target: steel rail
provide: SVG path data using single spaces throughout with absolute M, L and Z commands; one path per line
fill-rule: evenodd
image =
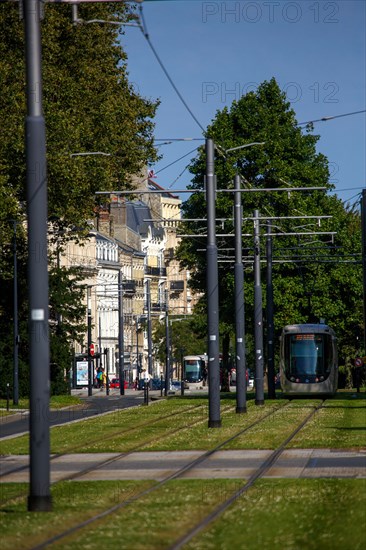
M 235 439 L 262 422 L 272 415 L 288 406 L 291 401 L 288 401 L 283 405 L 272 407 L 270 411 L 232 436 L 185 465 L 175 472 L 169 475 L 151 487 L 141 491 L 126 501 L 120 502 L 113 506 L 77 524 L 31 548 L 31 550 L 42 550 L 52 544 L 72 535 L 87 526 L 108 516 L 121 509 L 126 507 L 147 495 L 159 489 L 170 481 L 180 478 L 184 474 L 195 467 L 224 446 Z
M 184 413 L 191 412 L 204 406 L 205 405 L 197 405 L 188 407 L 183 410 L 163 416 L 157 418 L 147 422 L 143 422 L 128 429 L 124 430 L 117 430 L 107 436 L 108 437 L 103 436 L 103 442 L 113 438 L 117 435 L 125 435 L 139 429 L 156 423 Z M 100 441 L 100 435 L 99 437 L 82 444 L 68 448 L 64 452 L 55 454 L 50 457 L 50 461 L 53 461 L 74 452 L 84 448 L 87 445 L 91 445 Z M 29 466 L 28 464 L 14 468 L 4 474 L 0 474 L 0 478 L 1 482 L 4 482 L 4 478 L 18 472 L 26 470 Z M 107 414 L 113 414 L 117 412 L 121 412 L 130 409 L 124 409 L 120 410 L 107 412 Z M 94 416 L 92 417 L 83 419 L 80 421 L 86 421 L 98 418 L 98 416 Z M 73 423 L 74 421 L 63 423 L 61 426 L 66 426 Z M 132 450 L 126 452 L 131 453 L 140 447 L 138 446 Z M 51 428 L 60 427 L 60 424 Z M 144 444 L 149 443 L 149 441 L 145 441 Z M 100 463 L 101 467 L 104 463 Z M 65 478 L 64 480 L 69 478 Z M 18 497 L 18 496 L 11 499 Z
M 283 442 L 279 447 L 277 447 L 258 469 L 249 478 L 245 484 L 230 497 L 216 508 L 198 524 L 171 546 L 170 546 L 168 550 L 179 550 L 194 537 L 199 534 L 210 524 L 220 516 L 232 504 L 249 489 L 253 486 L 253 484 L 265 474 L 282 453 L 288 444 L 311 419 L 320 408 L 323 407 L 325 400 L 322 400 L 300 424 Z

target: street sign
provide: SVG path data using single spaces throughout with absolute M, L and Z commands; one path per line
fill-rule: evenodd
M 356 367 L 361 367 L 363 364 L 363 359 L 361 357 L 357 357 L 357 359 L 356 357 L 354 363 Z
M 91 356 L 94 356 L 95 350 L 93 342 L 91 345 L 90 343 L 90 346 L 89 351 Z

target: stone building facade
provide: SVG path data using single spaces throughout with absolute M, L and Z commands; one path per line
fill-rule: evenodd
M 164 317 L 167 307 L 169 315 L 188 315 L 192 313 L 196 297 L 192 295 L 188 286 L 189 272 L 180 269 L 179 263 L 175 258 L 175 250 L 178 246 L 177 229 L 181 215 L 181 200 L 174 194 L 163 189 L 152 180 L 148 180 L 146 185 L 139 193 L 139 200 L 131 201 L 116 195 L 110 197 L 110 202 L 96 212 L 93 229 L 83 243 L 68 242 L 61 256 L 61 265 L 82 267 L 90 298 L 92 322 L 92 342 L 97 355 L 102 355 L 94 365 L 106 367 L 107 360 L 110 379 L 119 375 L 119 329 L 123 327 L 123 358 L 125 378 L 131 383 L 139 375 L 149 372 L 150 376 L 160 376 L 164 368 L 153 359 L 149 359 L 149 330 L 151 332 L 151 320 Z M 87 334 L 83 346 L 75 344 L 75 353 L 87 353 Z M 118 300 L 122 292 L 122 305 Z M 85 310 L 87 316 L 87 301 L 85 301 Z

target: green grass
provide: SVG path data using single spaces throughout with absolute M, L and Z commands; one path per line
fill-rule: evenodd
M 78 405 L 82 404 L 82 400 L 78 397 L 70 395 L 59 395 L 55 396 L 50 396 L 50 409 L 57 409 L 69 406 Z M 14 405 L 12 399 L 10 399 L 9 404 L 9 408 L 15 410 L 21 409 L 19 410 L 29 409 L 29 398 L 20 398 L 18 401 L 18 405 Z M 7 405 L 7 399 L 0 399 L 0 409 L 6 409 Z
M 272 401 L 267 400 L 264 406 L 255 406 L 253 399 L 248 401 L 247 414 L 235 414 L 235 400 L 231 396 L 221 400 L 221 413 L 222 427 L 218 429 L 208 429 L 208 398 L 190 399 L 173 398 L 158 401 L 146 407 L 118 410 L 110 414 L 77 423 L 56 427 L 51 430 L 51 453 L 78 452 L 128 452 L 139 446 L 139 450 L 154 451 L 185 450 L 206 450 L 214 447 L 255 421 L 271 412 L 270 416 L 259 425 L 255 426 L 224 447 L 228 449 L 275 449 L 292 431 L 321 401 L 313 399 L 296 399 L 289 403 L 283 399 Z M 325 407 L 317 412 L 312 420 L 296 437 L 289 445 L 295 448 L 366 448 L 366 399 L 362 393 L 354 398 L 352 393 L 343 393 L 326 402 Z M 29 450 L 28 436 L 1 441 L 1 454 L 27 454 Z M 182 412 L 182 414 L 159 420 L 159 416 Z M 201 405 L 194 410 L 193 405 Z M 193 421 L 196 425 L 189 427 Z
M 314 550 L 360 550 L 366 547 L 366 480 L 338 479 L 304 480 L 261 480 L 246 494 L 239 498 L 223 516 L 211 528 L 185 546 L 185 550 L 230 550 L 242 548 L 249 550 L 295 550 L 299 549 Z
M 64 482 L 52 487 L 53 508 L 52 512 L 34 513 L 28 512 L 26 498 L 15 498 L 13 502 L 8 500 L 21 489 L 27 490 L 27 484 L 1 484 L 1 500 L 7 502 L 0 509 L 1 550 L 21 550 L 33 547 L 46 538 L 53 536 L 68 527 L 85 520 L 102 511 L 113 506 L 118 502 L 128 499 L 145 488 L 149 487 L 152 483 L 147 481 L 111 482 Z
M 242 496 L 237 498 L 225 514 L 186 546 L 184 550 L 234 550 L 244 548 L 248 550 L 345 550 L 366 548 L 366 479 L 261 479 Z M 314 409 L 320 400 L 307 399 L 266 401 L 264 406 L 256 407 L 252 398 L 248 400 L 248 413 L 239 415 L 235 413 L 235 395 L 224 395 L 221 404 L 222 428 L 208 429 L 208 398 L 172 398 L 155 402 L 149 406 L 122 410 L 98 418 L 51 429 L 52 452 L 64 452 L 78 446 L 77 452 L 123 452 L 143 444 L 142 450 L 203 450 L 211 448 L 270 412 L 269 417 L 225 447 L 235 449 L 248 448 L 270 449 L 281 443 L 294 427 Z M 168 548 L 218 504 L 237 492 L 244 482 L 238 479 L 184 480 L 173 481 L 151 493 L 76 533 L 72 537 L 58 542 L 59 549 L 160 550 Z M 0 483 L 1 499 L 0 514 L 1 550 L 25 550 L 93 515 L 137 495 L 142 490 L 156 483 L 151 481 L 111 481 L 85 482 L 59 482 L 52 486 L 53 511 L 48 513 L 28 513 L 25 495 L 29 490 L 28 484 Z M 343 391 L 321 408 L 307 427 L 302 430 L 290 445 L 296 448 L 322 447 L 339 448 L 365 448 L 366 395 Z M 28 437 L 2 441 L 2 453 L 28 453 Z M 168 415 L 176 412 L 183 414 L 159 420 L 160 415 Z M 177 427 L 186 428 L 169 435 Z M 187 427 L 192 420 L 197 422 L 195 426 Z
M 311 447 L 318 448 L 366 448 L 366 399 L 341 399 L 337 398 L 327 401 L 324 407 L 318 411 L 314 417 L 296 437 L 289 445 L 294 448 L 307 448 Z
M 55 427 L 50 430 L 51 438 L 51 453 L 69 452 L 77 446 L 78 452 L 104 452 L 105 450 L 121 452 L 133 448 L 138 444 L 145 441 L 147 437 L 151 438 L 164 431 L 170 430 L 179 423 L 178 415 L 146 426 L 147 423 L 157 420 L 159 416 L 187 411 L 180 422 L 184 424 L 188 424 L 195 415 L 203 419 L 207 418 L 207 399 L 193 401 L 176 399 L 158 401 L 146 407 L 117 410 L 112 413 L 73 424 Z M 1 454 L 29 454 L 29 436 L 27 435 L 1 442 Z M 194 411 L 194 405 L 204 405 Z M 114 439 L 108 439 L 112 434 L 116 434 Z M 135 426 L 140 426 L 137 430 L 131 431 Z
M 237 498 L 228 510 L 202 533 L 185 546 L 185 550 L 234 550 L 244 548 L 248 550 L 300 550 L 362 550 L 366 545 L 366 480 L 344 479 L 304 479 L 300 480 L 260 480 L 245 494 Z M 168 548 L 208 513 L 230 496 L 235 494 L 243 484 L 243 480 L 175 480 L 125 507 L 115 510 L 112 514 L 58 542 L 57 547 L 61 549 L 152 550 L 163 550 Z M 2 550 L 26 550 L 106 508 L 133 497 L 144 488 L 151 486 L 151 482 L 64 482 L 52 487 L 53 511 L 48 513 L 27 513 L 25 498 L 6 503 L 6 508 L 0 509 L 0 527 L 2 535 Z M 4 484 L 2 495 L 9 498 L 14 491 L 14 484 Z

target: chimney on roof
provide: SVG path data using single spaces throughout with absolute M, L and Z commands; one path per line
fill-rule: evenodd
M 114 237 L 114 220 L 109 211 L 109 207 L 104 207 L 99 209 L 97 213 L 97 230 L 102 234 L 109 237 Z

